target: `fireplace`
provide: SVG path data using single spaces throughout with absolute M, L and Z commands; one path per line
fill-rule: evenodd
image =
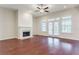
M 32 37 L 32 28 L 30 27 L 19 27 L 18 34 L 18 39 L 26 39 Z
M 30 35 L 30 31 L 24 31 L 23 33 L 23 37 L 31 36 Z

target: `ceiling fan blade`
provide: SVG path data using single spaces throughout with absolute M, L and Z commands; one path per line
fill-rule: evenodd
M 41 9 L 39 7 L 36 8 Z
M 47 7 L 43 9 L 48 9 L 48 7 Z
M 50 11 L 46 11 L 44 12 L 48 12 Z

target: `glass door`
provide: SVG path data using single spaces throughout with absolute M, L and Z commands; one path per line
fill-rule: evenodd
M 54 32 L 53 26 L 53 22 L 49 21 L 51 22 L 48 22 L 48 33 L 51 37 L 53 34 L 53 30 Z
M 53 30 L 54 34 L 55 35 L 59 35 L 59 21 L 54 21 L 54 26 L 53 24 L 54 28 L 54 32 Z
M 49 22 L 48 23 L 48 34 L 51 36 L 55 36 L 59 35 L 59 21 L 51 21 Z

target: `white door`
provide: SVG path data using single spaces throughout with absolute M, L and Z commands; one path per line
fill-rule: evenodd
M 48 34 L 51 36 L 55 36 L 59 35 L 59 22 L 57 21 L 53 21 L 55 22 L 50 21 L 49 23 L 48 21 Z
M 59 35 L 59 21 L 54 21 L 54 35 L 57 35 L 55 36 Z
M 53 26 L 53 22 L 48 22 L 48 33 L 51 37 L 53 34 L 53 30 L 54 32 Z

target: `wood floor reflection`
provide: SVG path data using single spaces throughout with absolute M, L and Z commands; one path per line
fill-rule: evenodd
M 54 38 L 42 36 L 35 36 L 33 37 L 28 39 L 22 40 L 16 39 L 6 40 L 0 41 L 0 54 L 3 55 L 79 55 L 79 41 L 78 40 L 74 40 L 64 39 Z

